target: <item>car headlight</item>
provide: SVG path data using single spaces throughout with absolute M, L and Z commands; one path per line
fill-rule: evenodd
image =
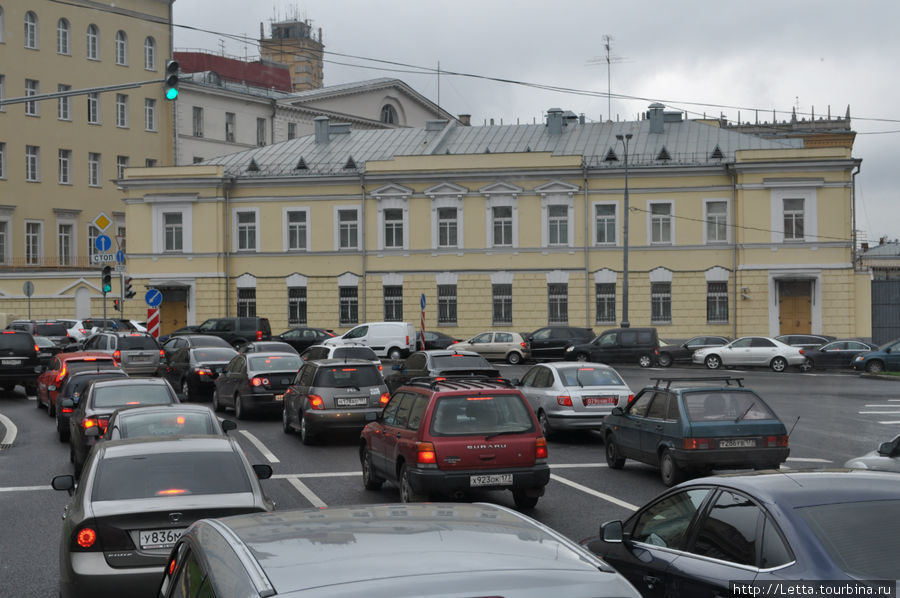
M 568 347 L 566 347 L 565 352 L 569 352 L 573 351 L 574 347 L 570 346 Z
M 864 356 L 860 355 L 857 355 L 854 360 L 856 361 L 860 361 L 864 360 Z

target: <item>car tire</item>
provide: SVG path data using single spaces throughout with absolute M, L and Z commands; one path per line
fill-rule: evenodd
M 409 479 L 409 469 L 405 463 L 401 468 L 399 479 L 400 501 L 402 503 L 406 503 L 423 502 L 426 497 L 413 489 Z
M 780 373 L 785 371 L 787 368 L 787 361 L 784 357 L 777 356 L 772 359 L 770 363 L 770 367 L 772 371 Z
M 184 378 L 181 383 L 181 388 L 182 400 L 187 403 L 190 399 L 189 396 L 189 384 L 187 378 Z
M 882 361 L 876 360 L 872 360 L 867 364 L 865 369 L 867 373 L 874 374 L 879 374 L 884 371 L 884 365 Z
M 74 449 L 72 444 L 70 442 L 70 448 L 69 455 L 70 463 L 74 464 L 75 460 Z
M 803 372 L 808 372 L 813 370 L 815 366 L 813 361 L 807 358 L 807 361 L 802 364 L 801 363 L 800 370 Z
M 372 464 L 371 455 L 367 447 L 362 447 L 360 456 L 363 482 L 366 490 L 378 490 L 382 487 L 384 480 L 380 479 L 374 471 Z
M 219 398 L 218 390 L 214 389 L 212 397 L 212 407 L 215 413 L 224 410 L 224 408 L 221 404 Z
M 300 436 L 301 440 L 304 445 L 311 445 L 315 444 L 315 439 L 313 434 L 309 429 L 306 418 L 304 413 L 300 413 Z
M 389 359 L 394 360 L 401 360 L 403 356 L 400 349 L 396 347 L 393 347 L 388 350 L 387 355 Z
M 39 395 L 37 396 L 36 397 L 36 409 L 40 409 L 44 406 Z M 8 388 L 9 387 L 4 387 L 4 389 Z
M 292 435 L 293 430 L 289 424 L 288 419 L 287 408 L 288 407 L 284 406 L 282 412 L 282 427 L 284 434 Z
M 28 384 L 24 385 L 25 392 L 27 396 L 36 396 L 37 394 L 37 388 L 36 384 Z
M 714 354 L 710 354 L 704 359 L 704 363 L 708 369 L 715 370 L 722 368 L 722 363 L 720 357 Z
M 55 419 L 56 413 L 56 405 L 52 400 L 48 400 L 47 411 L 48 416 Z M 39 397 L 35 398 L 39 403 L 40 401 Z
M 649 354 L 641 354 L 638 359 L 638 364 L 643 368 L 648 368 L 653 365 L 653 361 Z
M 621 455 L 617 445 L 611 433 L 608 433 L 604 441 L 607 466 L 612 469 L 623 469 L 626 459 L 626 458 Z
M 546 439 L 550 439 L 554 434 L 554 432 L 545 411 L 541 410 L 538 413 L 538 419 L 542 434 Z
M 671 355 L 667 353 L 660 353 L 658 359 L 658 364 L 660 367 L 667 368 L 671 366 L 673 362 L 673 359 Z
M 670 487 L 675 485 L 684 479 L 684 474 L 683 470 L 679 468 L 675 462 L 670 450 L 666 447 L 663 451 L 660 457 L 660 473 L 662 481 L 666 487 Z
M 244 404 L 243 400 L 239 393 L 236 393 L 234 397 L 234 405 L 235 417 L 240 420 L 245 420 L 248 416 L 248 410 Z
M 65 426 L 64 426 L 59 418 L 57 418 L 57 429 L 58 437 L 60 442 L 65 443 L 69 441 L 70 435 L 70 431 L 67 423 Z
M 577 353 L 575 356 L 575 360 L 579 362 L 587 362 L 589 359 L 589 355 L 586 353 L 580 352 L 582 353 Z
M 538 496 L 529 496 L 525 490 L 513 490 L 513 499 L 516 507 L 520 510 L 529 510 L 535 508 L 538 502 L 539 498 Z
M 518 365 L 522 360 L 522 355 L 517 352 L 513 351 L 506 356 L 506 360 L 508 364 L 513 365 Z

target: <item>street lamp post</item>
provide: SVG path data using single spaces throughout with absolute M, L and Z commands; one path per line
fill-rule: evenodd
M 628 144 L 634 135 L 629 133 L 624 135 L 617 134 L 616 139 L 622 142 L 624 147 L 624 205 L 623 216 L 624 220 L 623 233 L 623 302 L 621 327 L 626 328 L 630 327 L 628 312 L 629 300 L 629 284 L 628 280 L 629 268 L 628 258 L 629 250 L 629 200 L 628 177 Z

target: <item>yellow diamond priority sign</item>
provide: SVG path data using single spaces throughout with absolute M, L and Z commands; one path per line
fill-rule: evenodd
M 112 224 L 112 220 L 103 212 L 101 211 L 95 218 L 91 223 L 101 231 L 105 231 Z

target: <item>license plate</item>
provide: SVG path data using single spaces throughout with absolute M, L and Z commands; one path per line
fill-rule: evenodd
M 613 405 L 617 404 L 617 399 L 614 397 L 583 397 L 583 402 L 584 406 L 609 405 Z
M 151 361 L 152 357 L 148 355 L 135 355 L 131 357 L 130 361 L 133 362 L 147 362 Z
M 355 397 L 351 398 L 336 398 L 336 405 L 340 407 L 355 407 L 366 406 L 368 403 L 368 399 L 364 397 Z
M 165 529 L 140 531 L 139 538 L 141 549 L 147 550 L 154 549 L 171 548 L 181 536 L 186 528 L 180 528 L 176 529 Z
M 719 448 L 751 448 L 756 446 L 756 439 L 726 439 L 719 441 Z
M 513 485 L 513 474 L 494 474 L 490 475 L 474 475 L 470 476 L 470 487 Z
M 284 395 L 282 394 L 278 394 L 276 395 L 275 396 L 275 400 L 278 401 L 282 401 Z
M 2 359 L 1 361 L 0 359 L 0 364 L 5 365 L 21 365 L 22 361 L 23 360 L 17 359 Z

